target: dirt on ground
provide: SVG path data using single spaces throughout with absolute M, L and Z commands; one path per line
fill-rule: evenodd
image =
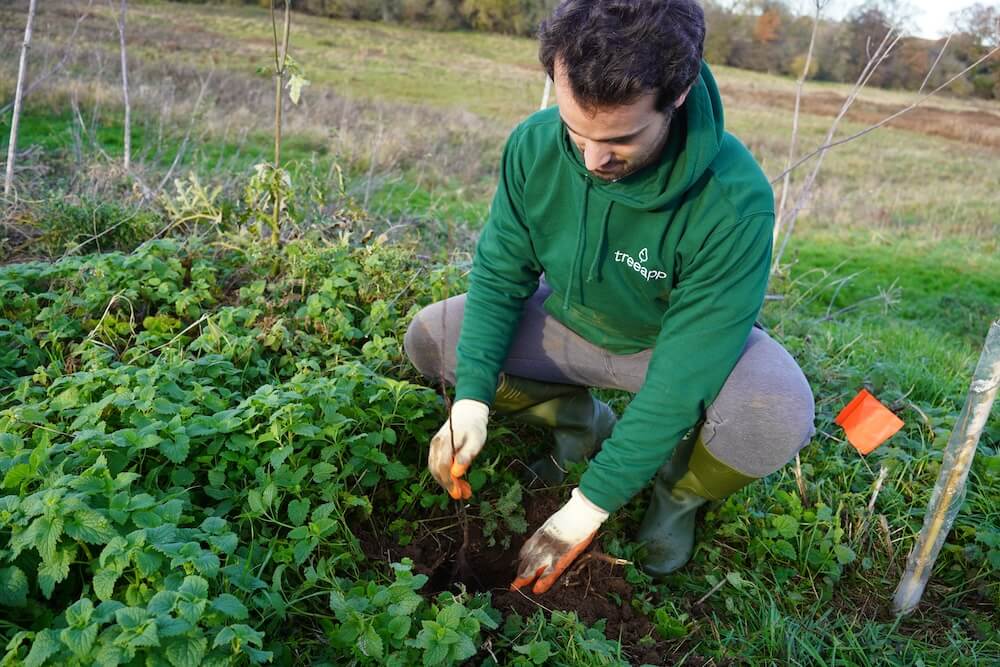
M 477 518 L 468 517 L 468 541 L 465 556 L 468 567 L 455 564 L 463 541 L 463 529 L 456 515 L 443 515 L 445 527 L 417 537 L 406 547 L 378 546 L 370 536 L 361 536 L 363 548 L 370 558 L 398 560 L 407 557 L 414 561 L 414 571 L 430 577 L 423 593 L 433 594 L 462 585 L 470 592 L 491 592 L 494 607 L 506 615 L 512 612 L 528 616 L 539 610 L 573 611 L 588 625 L 605 620 L 605 634 L 610 639 L 620 641 L 626 658 L 633 664 L 676 665 L 684 655 L 677 641 L 668 642 L 661 637 L 649 619 L 631 606 L 633 588 L 624 578 L 624 567 L 610 563 L 594 545 L 580 556 L 545 594 L 535 595 L 528 590 L 512 591 L 510 586 L 516 575 L 518 550 L 523 543 L 566 499 L 556 490 L 542 489 L 525 494 L 525 506 L 528 531 L 522 536 L 514 535 L 506 549 L 500 543 L 490 547 Z M 685 664 L 699 664 L 688 655 Z

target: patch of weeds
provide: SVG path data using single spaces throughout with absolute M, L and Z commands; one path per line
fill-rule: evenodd
M 527 529 L 527 524 L 524 505 L 522 501 L 522 488 L 520 482 L 514 481 L 506 484 L 497 499 L 493 501 L 483 500 L 480 504 L 480 513 L 483 523 L 483 535 L 487 537 L 489 546 L 495 546 L 499 540 L 505 550 L 510 547 L 512 534 L 523 535 Z

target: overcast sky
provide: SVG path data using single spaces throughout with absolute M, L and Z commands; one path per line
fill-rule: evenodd
M 946 35 L 952 26 L 951 14 L 971 5 L 976 4 L 974 0 L 899 0 L 896 4 L 902 8 L 904 14 L 912 17 L 907 24 L 912 33 L 922 37 L 935 38 Z M 830 16 L 836 18 L 841 18 L 854 7 L 863 4 L 863 0 L 833 0 L 828 11 Z M 805 12 L 812 4 L 811 0 L 799 0 Z M 984 4 L 992 4 L 990 0 L 979 0 Z

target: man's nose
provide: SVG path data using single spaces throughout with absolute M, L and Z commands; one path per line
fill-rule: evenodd
M 612 161 L 613 157 L 613 153 L 608 147 L 597 142 L 588 142 L 584 149 L 584 159 L 586 168 L 591 171 L 598 170 L 602 168 Z

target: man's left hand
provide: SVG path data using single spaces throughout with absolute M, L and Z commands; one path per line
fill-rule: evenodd
M 518 575 L 512 585 L 513 591 L 533 583 L 532 592 L 538 594 L 546 592 L 577 557 L 589 546 L 601 524 L 608 518 L 609 514 L 589 501 L 578 488 L 573 490 L 570 500 L 544 523 L 520 549 Z

